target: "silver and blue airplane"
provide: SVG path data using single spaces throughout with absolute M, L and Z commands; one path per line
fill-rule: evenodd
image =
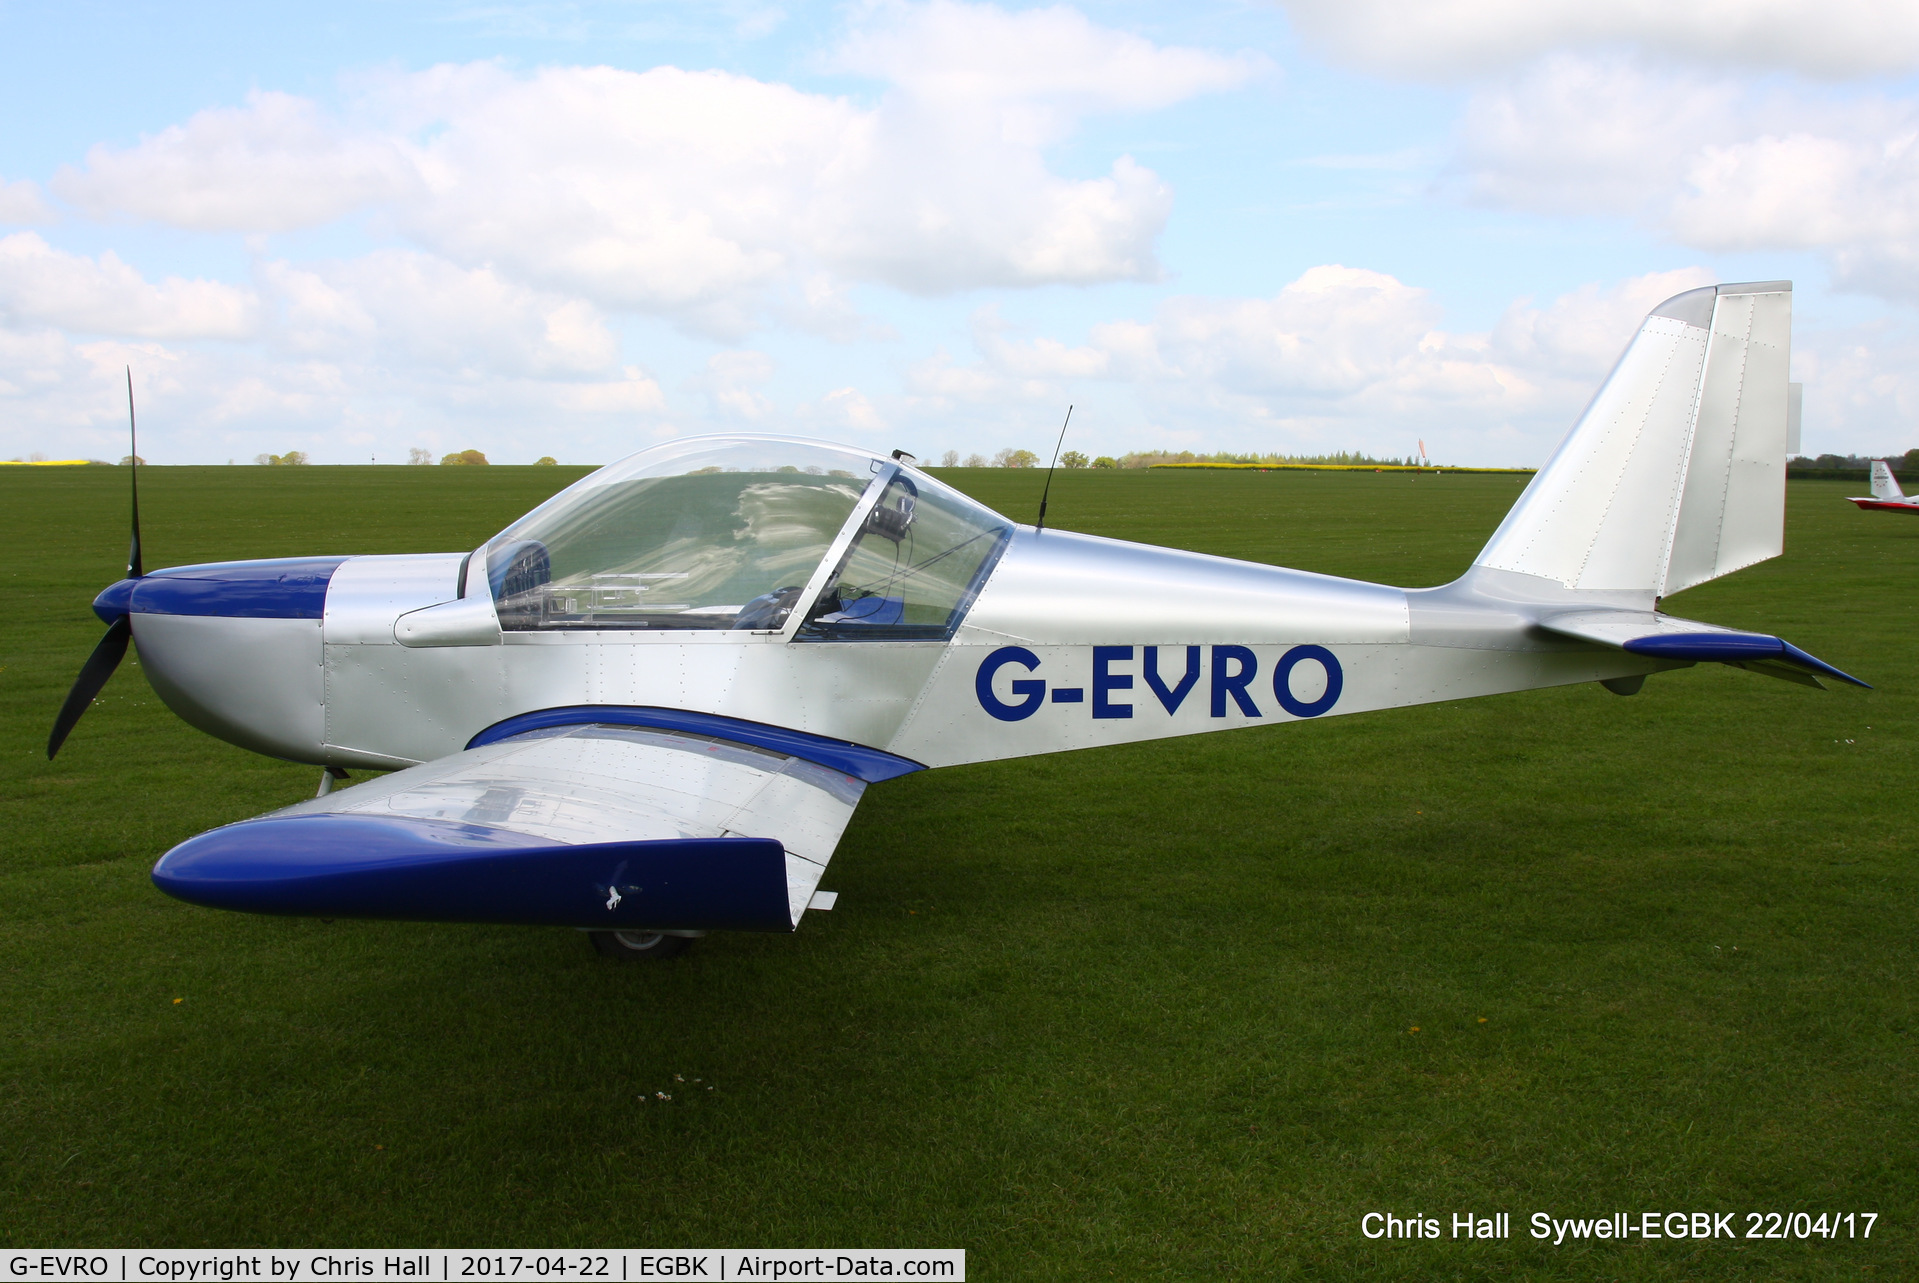
M 260 913 L 558 926 L 585 930 L 612 957 L 668 957 L 711 930 L 794 931 L 807 909 L 832 907 L 819 883 L 865 788 L 918 770 L 1586 682 L 1629 696 L 1652 674 L 1713 661 L 1808 685 L 1857 680 L 1777 637 L 1666 616 L 1661 598 L 1780 554 L 1783 541 L 1791 284 L 1771 281 L 1689 290 L 1647 315 L 1605 383 L 1464 575 L 1443 587 L 1411 590 L 1014 523 L 917 468 L 910 457 L 761 434 L 673 440 L 593 472 L 473 551 L 235 562 L 142 572 L 137 533 L 127 576 L 98 595 L 93 609 L 110 626 L 54 725 L 52 755 L 133 641 L 155 692 L 192 726 L 256 752 L 324 768 L 315 798 L 196 836 L 162 855 L 151 876 L 161 891 L 199 905 Z M 353 769 L 391 773 L 335 790 Z

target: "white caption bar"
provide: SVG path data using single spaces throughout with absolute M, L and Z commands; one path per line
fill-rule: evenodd
M 638 1283 L 642 1280 L 823 1280 L 866 1279 L 965 1280 L 964 1249 L 702 1249 L 589 1251 L 571 1250 L 407 1250 L 121 1249 L 85 1251 L 67 1250 L 15 1251 L 0 1254 L 0 1282 L 77 1283 L 328 1283 L 343 1280 L 380 1283 L 549 1280 L 558 1283 Z

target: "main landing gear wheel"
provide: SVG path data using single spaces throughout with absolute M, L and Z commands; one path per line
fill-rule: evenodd
M 695 942 L 692 937 L 644 931 L 593 931 L 588 934 L 596 950 L 604 956 L 625 960 L 651 960 L 673 958 L 683 953 Z

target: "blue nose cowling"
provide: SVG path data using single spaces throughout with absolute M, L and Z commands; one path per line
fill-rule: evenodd
M 131 599 L 134 588 L 140 583 L 140 579 L 126 578 L 111 585 L 99 593 L 92 604 L 92 609 L 102 621 L 110 626 L 131 613 Z
M 96 614 L 108 625 L 131 613 L 242 618 L 322 618 L 330 579 L 345 557 L 311 557 L 231 562 L 169 568 L 114 583 L 97 596 L 92 606 Z

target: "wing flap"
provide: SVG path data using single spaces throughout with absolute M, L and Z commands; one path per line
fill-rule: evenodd
M 436 760 L 191 839 L 161 858 L 153 876 L 164 891 L 200 903 L 265 912 L 628 928 L 792 930 L 807 906 L 866 785 L 859 778 L 776 751 L 702 735 L 647 727 L 585 725 L 544 728 Z

